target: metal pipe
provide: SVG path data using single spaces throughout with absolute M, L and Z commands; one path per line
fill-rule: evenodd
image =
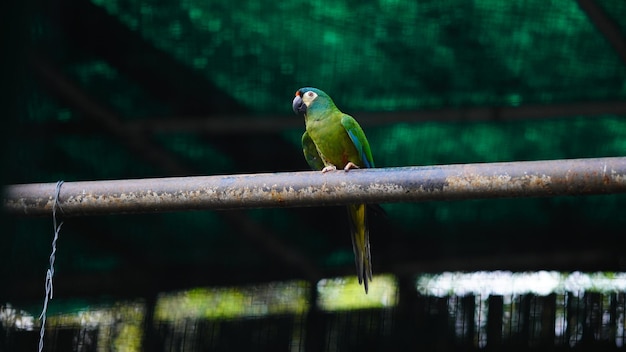
M 302 172 L 274 173 L 100 181 L 67 182 L 62 185 L 58 204 L 61 214 L 67 216 L 178 211 L 198 209 L 211 209 L 218 210 L 248 208 L 320 206 L 356 203 L 378 203 L 489 198 L 528 197 L 622 193 L 626 192 L 626 157 L 470 164 L 370 169 L 328 172 Z M 4 197 L 4 210 L 10 213 L 31 216 L 51 215 L 56 183 L 7 185 Z

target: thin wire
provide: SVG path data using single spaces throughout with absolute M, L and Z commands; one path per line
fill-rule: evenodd
M 52 208 L 52 212 L 54 233 L 54 237 L 52 243 L 52 250 L 49 261 L 50 261 L 50 266 L 46 273 L 45 286 L 45 294 L 43 308 L 42 312 L 39 318 L 41 321 L 41 325 L 39 347 L 39 352 L 42 352 L 44 344 L 44 340 L 46 316 L 49 300 L 53 299 L 53 288 L 54 264 L 56 256 L 57 242 L 62 224 L 64 223 L 62 222 L 57 225 L 56 211 L 59 206 L 59 198 L 61 187 L 64 182 L 65 181 L 59 180 L 56 185 Z

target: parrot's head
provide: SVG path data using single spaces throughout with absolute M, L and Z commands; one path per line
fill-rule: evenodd
M 299 115 L 304 115 L 313 110 L 319 110 L 327 109 L 334 107 L 334 103 L 330 97 L 324 92 L 316 88 L 307 87 L 297 90 L 292 105 L 294 112 Z

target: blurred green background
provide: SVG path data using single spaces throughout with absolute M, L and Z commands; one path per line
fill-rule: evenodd
M 3 184 L 307 170 L 299 142 L 305 124 L 290 111 L 293 93 L 302 86 L 320 87 L 332 97 L 339 108 L 362 122 L 378 167 L 617 156 L 626 156 L 626 2 L 619 0 L 540 1 L 506 2 L 496 0 L 403 2 L 399 1 L 239 1 L 34 0 L 11 5 L 3 13 L 2 35 L 9 49 L 3 57 L 4 153 Z M 81 308 L 85 302 L 145 299 L 151 303 L 162 292 L 212 286 L 234 287 L 272 282 L 311 281 L 306 269 L 312 267 L 324 278 L 353 275 L 354 265 L 344 208 L 329 207 L 67 218 L 58 243 L 56 293 Z M 390 275 L 402 282 L 424 272 L 490 270 L 624 271 L 626 267 L 625 195 L 385 204 L 388 215 L 371 219 L 374 273 Z M 40 303 L 52 235 L 50 218 L 15 218 L 3 215 L 1 302 L 30 308 Z

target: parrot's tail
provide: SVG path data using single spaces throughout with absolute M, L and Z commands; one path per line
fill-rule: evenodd
M 364 285 L 365 292 L 368 293 L 368 285 L 372 278 L 372 272 L 370 246 L 369 235 L 369 230 L 367 224 L 367 206 L 364 204 L 356 204 L 347 206 L 349 217 L 350 228 L 352 239 L 353 249 L 355 257 L 355 261 L 359 283 Z

